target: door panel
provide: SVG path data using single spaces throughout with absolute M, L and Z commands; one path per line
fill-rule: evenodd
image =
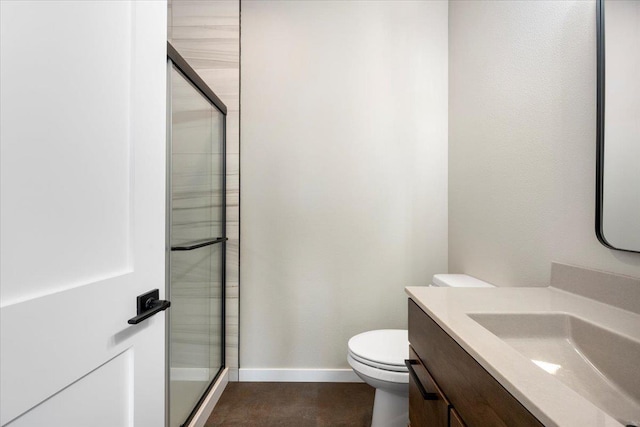
M 166 2 L 127 2 L 1 1 L 1 38 L 0 140 L 1 144 L 0 363 L 0 425 L 102 426 L 129 425 L 156 427 L 164 425 L 165 356 L 164 347 L 164 314 L 157 315 L 136 326 L 126 324 L 136 313 L 135 297 L 153 288 L 165 289 L 165 234 Z
M 44 402 L 10 424 L 13 427 L 54 426 L 86 426 L 99 427 L 132 426 L 133 416 L 132 398 L 133 380 L 133 353 L 130 349 L 106 363 Z M 100 389 L 100 394 L 94 391 Z
M 8 2 L 2 1 L 2 176 L 3 230 L 2 304 L 83 285 L 130 271 L 130 232 L 131 214 L 130 203 L 131 181 L 129 159 L 131 138 L 130 115 L 132 53 L 132 5 L 126 1 L 110 4 L 95 2 Z M 108 39 L 109 47 L 96 45 Z

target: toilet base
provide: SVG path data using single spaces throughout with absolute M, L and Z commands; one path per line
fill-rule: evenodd
M 403 393 L 397 394 L 377 388 L 375 392 L 375 397 L 371 427 L 407 427 L 409 419 L 408 415 L 409 403 L 407 394 Z

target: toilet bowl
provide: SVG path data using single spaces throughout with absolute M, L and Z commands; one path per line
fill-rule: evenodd
M 409 374 L 404 362 L 409 358 L 408 330 L 385 329 L 364 332 L 351 338 L 348 343 L 348 350 L 347 361 L 357 375 L 364 381 L 376 389 L 371 427 L 406 427 L 408 423 L 408 404 Z M 494 287 L 492 285 L 467 275 L 457 274 L 439 274 L 433 276 L 433 287 Z
M 404 362 L 409 356 L 408 330 L 375 330 L 356 335 L 349 340 L 347 361 L 357 375 L 364 381 L 376 389 L 372 420 L 372 427 L 406 427 L 408 420 L 408 372 Z

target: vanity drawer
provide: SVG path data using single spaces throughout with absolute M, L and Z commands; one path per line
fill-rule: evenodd
M 409 400 L 410 426 L 423 426 L 444 427 L 448 427 L 448 417 L 449 403 L 433 380 L 413 349 L 410 346 L 410 358 L 407 362 L 410 375 L 409 382 Z
M 514 426 L 523 427 L 533 426 L 544 427 L 541 423 L 505 389 L 480 365 L 424 312 L 409 298 L 409 341 L 421 361 L 451 403 L 467 427 L 499 426 L 510 427 Z

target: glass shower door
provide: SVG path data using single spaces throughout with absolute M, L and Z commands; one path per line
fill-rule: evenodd
M 170 183 L 169 232 L 171 249 L 169 259 L 169 291 L 172 307 L 169 322 L 169 413 L 170 427 L 180 427 L 190 420 L 216 377 L 224 367 L 224 262 L 225 236 L 224 163 L 224 134 L 225 116 L 175 65 L 171 65 L 169 73 L 171 124 L 169 140 Z

